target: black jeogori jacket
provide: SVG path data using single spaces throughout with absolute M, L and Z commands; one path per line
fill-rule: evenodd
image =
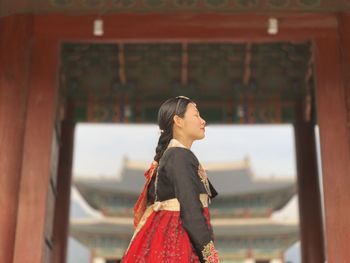
M 164 201 L 170 199 L 177 198 L 180 204 L 180 215 L 184 228 L 187 232 L 194 248 L 201 262 L 219 262 L 213 241 L 214 237 L 210 223 L 208 224 L 203 213 L 204 209 L 199 197 L 200 194 L 208 194 L 210 199 L 214 198 L 218 194 L 208 179 L 203 174 L 203 169 L 200 173 L 201 166 L 197 158 L 191 150 L 183 147 L 171 146 L 166 150 L 161 159 L 159 164 L 157 177 L 153 177 L 148 189 L 148 201 L 150 205 L 156 201 Z M 155 198 L 155 183 L 156 182 L 157 195 Z

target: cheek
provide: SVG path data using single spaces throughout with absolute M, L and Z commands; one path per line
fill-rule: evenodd
M 201 127 L 201 123 L 200 118 L 199 120 L 198 118 L 194 120 L 192 124 L 193 129 L 196 130 L 197 130 Z
M 190 131 L 197 131 L 200 126 L 201 126 L 202 122 L 202 120 L 201 119 L 197 117 L 192 117 L 194 118 L 189 118 L 185 123 L 185 129 L 189 130 Z
M 199 121 L 195 119 L 191 119 L 193 120 L 188 120 L 190 121 L 186 122 L 185 127 L 186 130 L 191 133 L 191 132 L 195 132 L 198 128 L 199 124 Z

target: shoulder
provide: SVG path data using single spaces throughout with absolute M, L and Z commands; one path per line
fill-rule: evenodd
M 163 155 L 164 161 L 168 161 L 177 162 L 181 161 L 182 162 L 188 162 L 198 166 L 199 162 L 197 158 L 194 153 L 190 150 L 186 148 L 180 147 L 171 147 L 165 151 Z

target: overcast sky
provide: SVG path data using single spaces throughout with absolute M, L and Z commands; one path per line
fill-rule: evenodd
M 210 125 L 206 127 L 206 137 L 202 140 L 194 142 L 191 149 L 205 167 L 205 162 L 220 161 L 229 161 L 242 160 L 245 156 L 249 155 L 251 160 L 251 164 L 253 171 L 257 177 L 267 177 L 272 176 L 276 177 L 295 176 L 296 171 L 295 162 L 295 152 L 293 127 L 290 125 Z M 132 124 L 79 124 L 76 130 L 73 169 L 74 176 L 106 176 L 117 177 L 121 168 L 121 164 L 123 156 L 127 156 L 130 160 L 144 161 L 150 163 L 153 159 L 155 149 L 159 136 L 158 125 Z

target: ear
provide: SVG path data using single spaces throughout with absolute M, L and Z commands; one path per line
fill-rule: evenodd
M 173 117 L 174 125 L 181 128 L 182 126 L 183 128 L 183 119 L 177 115 L 176 115 Z

